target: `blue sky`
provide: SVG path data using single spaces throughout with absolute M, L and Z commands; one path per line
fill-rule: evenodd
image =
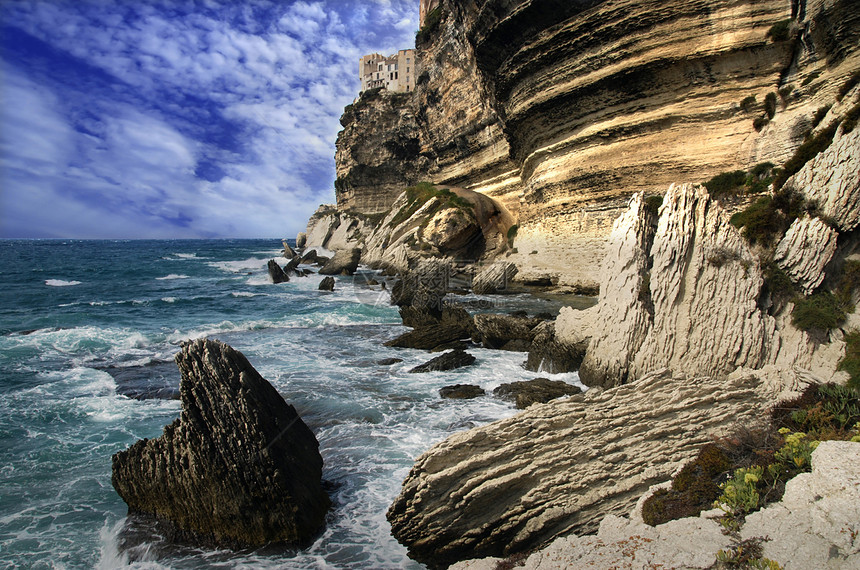
M 358 94 L 358 57 L 375 51 L 387 54 L 413 46 L 418 23 L 418 0 L 45 0 L 0 0 L 0 237 L 131 238 L 295 237 L 319 203 L 333 203 L 334 145 L 342 109 Z

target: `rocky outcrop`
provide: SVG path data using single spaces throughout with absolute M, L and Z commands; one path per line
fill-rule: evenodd
M 782 500 L 748 516 L 740 533 L 742 539 L 760 539 L 762 556 L 780 564 L 785 570 L 828 569 L 835 570 L 860 567 L 860 546 L 855 539 L 860 518 L 860 444 L 851 442 L 825 441 L 812 453 L 812 472 L 799 475 L 788 482 Z M 586 536 L 570 535 L 553 541 L 549 546 L 531 554 L 518 564 L 525 570 L 553 570 L 565 568 L 593 569 L 639 567 L 646 568 L 708 569 L 714 567 L 716 553 L 720 550 L 730 551 L 735 544 L 710 514 L 676 520 L 654 527 L 644 524 L 637 510 L 628 517 L 610 515 L 603 519 L 596 535 Z M 495 570 L 502 559 L 485 559 L 457 563 L 451 570 Z
M 289 281 L 289 277 L 285 271 L 281 267 L 274 259 L 268 261 L 267 266 L 268 273 L 271 280 L 274 284 L 283 283 Z
M 318 287 L 318 290 L 325 291 L 333 291 L 335 286 L 335 280 L 333 276 L 328 276 L 323 278 Z
M 456 384 L 456 385 L 441 387 L 439 391 L 440 398 L 453 399 L 471 399 L 485 395 L 485 390 L 478 386 L 474 385 Z
M 424 373 L 438 371 L 447 371 L 471 365 L 476 361 L 475 357 L 461 349 L 457 349 L 446 352 L 421 365 L 415 367 L 408 371 L 411 373 Z
M 822 214 L 832 221 L 844 232 L 853 230 L 860 225 L 860 128 L 855 128 L 851 133 L 843 134 L 841 127 L 837 132 L 834 141 L 828 149 L 814 157 L 797 173 L 787 181 L 786 185 L 802 191 L 808 198 L 816 202 Z
M 539 318 L 486 313 L 475 315 L 474 320 L 476 333 L 472 339 L 480 343 L 486 348 L 499 349 L 517 351 L 527 351 L 535 336 L 535 328 L 544 321 Z
M 486 267 L 481 268 L 479 272 L 474 276 L 472 283 L 472 291 L 476 294 L 480 295 L 487 294 L 494 294 L 506 290 L 512 282 L 518 271 L 517 267 L 513 263 L 500 261 L 493 263 Z
M 394 536 L 409 549 L 410 556 L 435 566 L 444 566 L 465 558 L 497 556 L 526 551 L 562 534 L 595 532 L 603 516 L 627 512 L 649 486 L 669 479 L 675 470 L 698 453 L 698 447 L 737 423 L 752 428 L 766 419 L 765 412 L 780 395 L 796 395 L 802 379 L 789 370 L 780 375 L 762 377 L 742 369 L 723 379 L 674 377 L 665 370 L 609 390 L 594 390 L 562 400 L 534 405 L 517 416 L 449 437 L 419 457 L 387 514 Z
M 306 232 L 298 232 L 296 239 L 296 246 L 298 249 L 302 249 L 306 247 L 307 241 L 307 236 Z
M 806 296 L 811 293 L 825 280 L 825 268 L 836 252 L 838 233 L 819 218 L 807 216 L 794 221 L 778 245 L 773 259 Z
M 509 383 L 505 383 L 494 389 L 493 394 L 501 398 L 514 401 L 518 409 L 524 409 L 536 403 L 545 403 L 559 397 L 578 394 L 583 391 L 580 387 L 561 381 L 553 381 L 546 378 L 537 378 L 532 380 Z
M 324 266 L 318 272 L 323 275 L 353 275 L 358 267 L 361 255 L 361 250 L 357 248 L 337 251 L 333 257 L 323 265 Z
M 112 457 L 112 484 L 129 507 L 129 512 L 150 515 L 170 523 L 182 538 L 225 546 L 260 546 L 271 543 L 305 544 L 322 527 L 330 502 L 321 485 L 322 462 L 316 438 L 294 410 L 266 380 L 261 377 L 242 354 L 219 341 L 197 340 L 184 345 L 175 358 L 182 376 L 180 387 L 182 407 L 181 417 L 166 427 L 163 435 L 155 439 L 144 439 Z
M 346 110 L 338 143 L 338 207 L 379 212 L 415 179 L 471 189 L 495 198 L 513 214 L 519 227 L 509 261 L 516 263 L 522 280 L 549 277 L 563 285 L 595 286 L 606 236 L 632 193 L 659 193 L 674 180 L 707 179 L 716 174 L 765 162 L 782 164 L 805 139 L 817 110 L 835 102 L 839 89 L 860 66 L 860 18 L 852 0 L 781 1 L 647 2 L 620 0 L 565 2 L 551 0 L 449 0 L 440 2 L 441 21 L 417 44 L 416 90 L 398 107 L 387 97 L 375 97 Z M 769 33 L 773 24 L 792 19 L 785 37 Z M 777 102 L 766 120 L 765 100 L 770 96 Z

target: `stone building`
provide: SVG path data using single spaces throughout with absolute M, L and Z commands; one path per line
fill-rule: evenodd
M 359 75 L 361 83 L 361 92 L 371 89 L 381 87 L 393 92 L 411 92 L 415 84 L 415 57 L 413 49 L 400 50 L 395 54 L 387 57 L 377 53 L 366 55 L 359 59 Z

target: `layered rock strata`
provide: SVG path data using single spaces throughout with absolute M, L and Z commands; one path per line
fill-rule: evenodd
M 149 515 L 171 524 L 180 538 L 223 546 L 260 546 L 272 543 L 304 544 L 322 527 L 330 502 L 321 485 L 322 463 L 316 438 L 294 410 L 266 380 L 261 377 L 241 353 L 218 341 L 196 340 L 184 345 L 175 358 L 181 373 L 180 394 L 182 409 L 180 417 L 164 429 L 163 435 L 155 439 L 144 439 L 112 457 L 112 484 L 129 508 L 129 513 Z
M 803 141 L 817 110 L 835 102 L 840 89 L 860 67 L 860 16 L 851 0 L 821 0 L 792 3 L 779 0 L 696 3 L 687 1 L 584 0 L 570 3 L 552 0 L 449 0 L 440 2 L 441 21 L 417 45 L 416 89 L 404 110 L 392 104 L 391 96 L 374 96 L 344 113 L 344 129 L 338 140 L 338 207 L 376 213 L 416 178 L 466 188 L 494 197 L 516 217 L 519 227 L 509 261 L 517 263 L 522 281 L 549 276 L 563 285 L 595 286 L 606 236 L 632 194 L 659 192 L 674 180 L 707 179 L 715 174 L 764 162 L 783 163 Z M 772 25 L 790 20 L 786 34 L 772 33 Z
M 701 445 L 738 424 L 751 428 L 765 420 L 765 412 L 780 395 L 799 388 L 802 380 L 788 370 L 776 378 L 739 370 L 725 379 L 675 377 L 666 370 L 606 391 L 594 390 L 564 400 L 534 405 L 513 418 L 451 436 L 419 457 L 387 514 L 394 536 L 409 549 L 410 556 L 434 566 L 444 566 L 465 558 L 503 555 L 530 550 L 561 534 L 594 532 L 605 515 L 627 512 L 649 486 L 667 480 L 676 469 L 696 455 Z
M 762 547 L 762 557 L 775 561 L 786 570 L 826 569 L 831 570 L 860 567 L 860 545 L 855 539 L 860 527 L 860 444 L 851 442 L 825 441 L 812 454 L 812 472 L 799 475 L 788 482 L 782 500 L 748 516 L 740 533 L 741 539 L 759 539 Z M 634 511 L 629 518 L 610 515 L 603 519 L 596 535 L 588 536 L 573 535 L 557 539 L 547 547 L 530 555 L 517 566 L 527 570 L 639 568 L 712 569 L 718 550 L 730 551 L 736 545 L 709 512 L 700 516 L 676 520 L 654 527 L 643 524 L 639 511 Z M 494 570 L 503 560 L 497 558 L 462 562 L 453 566 L 451 570 Z

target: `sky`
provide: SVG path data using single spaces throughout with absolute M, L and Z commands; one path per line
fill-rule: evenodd
M 295 237 L 320 203 L 334 203 L 334 148 L 341 112 L 359 94 L 358 59 L 374 51 L 388 55 L 414 46 L 419 0 L 0 0 L 0 238 L 206 238 Z

